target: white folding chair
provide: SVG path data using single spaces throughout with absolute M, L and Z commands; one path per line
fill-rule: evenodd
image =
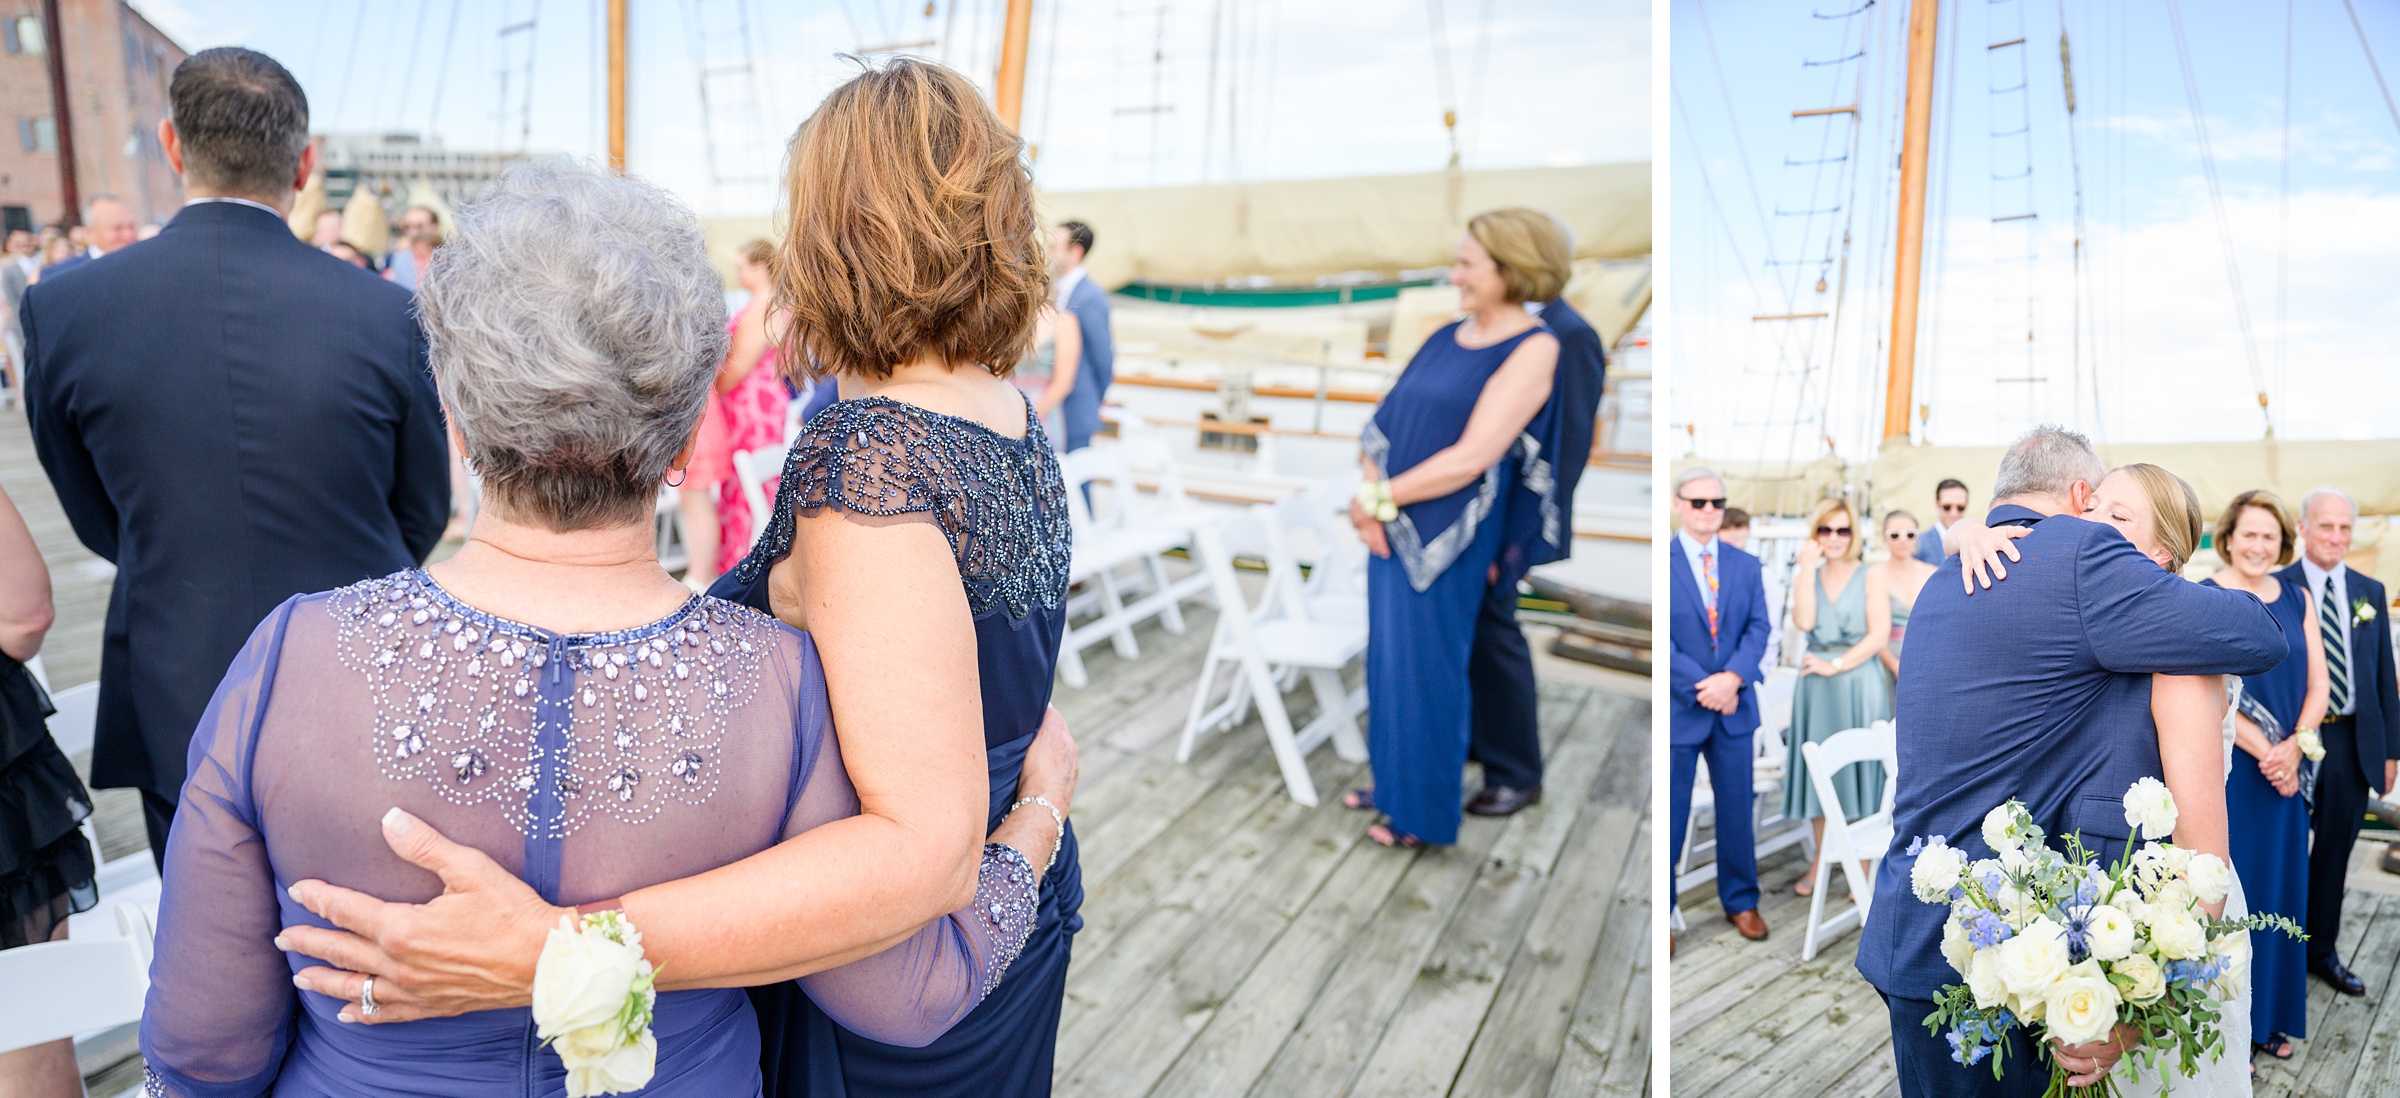
M 1140 658 L 1133 626 L 1155 616 L 1171 634 L 1185 630 L 1179 603 L 1208 589 L 1208 578 L 1197 571 L 1178 580 L 1168 574 L 1165 553 L 1192 545 L 1189 520 L 1152 513 L 1142 506 L 1130 471 L 1118 447 L 1088 447 L 1064 455 L 1061 464 L 1073 537 L 1069 582 L 1087 584 L 1091 594 L 1069 602 L 1070 623 L 1059 656 L 1060 673 L 1070 685 L 1080 687 L 1089 683 L 1080 650 L 1106 638 L 1123 659 Z M 1106 485 L 1111 510 L 1105 520 L 1097 518 L 1085 492 L 1090 485 Z M 1097 617 L 1082 624 L 1072 624 L 1072 616 L 1096 610 Z M 1120 573 L 1128 566 L 1139 570 L 1133 578 Z
M 155 917 L 141 912 L 136 904 L 119 907 L 120 925 L 126 932 L 120 937 L 40 943 L 0 952 L 0 984 L 8 993 L 0 996 L 0 1051 L 7 1051 L 140 1021 L 148 986 L 149 936 L 146 931 Z
M 1854 925 L 1862 926 L 1868 916 L 1874 889 L 1873 877 L 1894 836 L 1893 811 L 1897 769 L 1896 739 L 1893 722 L 1885 719 L 1863 728 L 1845 730 L 1820 743 L 1804 743 L 1801 748 L 1811 786 L 1825 814 L 1824 848 L 1816 870 L 1801 960 L 1812 960 L 1820 943 Z M 1881 803 L 1875 812 L 1855 820 L 1845 819 L 1832 777 L 1849 766 L 1871 762 L 1883 765 L 1884 781 Z M 1838 861 L 1853 899 L 1849 908 L 1827 919 L 1824 912 L 1831 872 Z
M 1319 622 L 1292 612 L 1287 594 L 1298 585 L 1295 577 L 1278 574 L 1271 546 L 1275 509 L 1262 504 L 1195 531 L 1195 551 L 1220 606 L 1218 625 L 1203 665 L 1177 752 L 1177 762 L 1187 762 L 1200 735 L 1239 724 L 1251 704 L 1257 707 L 1290 795 L 1302 805 L 1315 806 L 1318 798 L 1304 759 L 1315 746 L 1331 738 L 1341 759 L 1364 762 L 1367 750 L 1357 724 L 1365 696 L 1344 690 L 1340 670 L 1366 650 L 1365 624 Z M 1285 707 L 1278 669 L 1297 667 L 1313 687 L 1319 710 L 1307 726 L 1295 731 Z M 1269 573 L 1257 606 L 1252 606 L 1235 574 L 1233 545 L 1269 545 Z M 1230 672 L 1226 698 L 1212 709 L 1208 704 L 1220 669 Z
M 771 510 L 765 492 L 765 485 L 779 479 L 792 444 L 788 441 L 752 450 L 737 451 L 730 455 L 736 479 L 751 516 L 751 530 L 748 543 L 740 548 L 740 555 L 746 555 L 765 529 Z

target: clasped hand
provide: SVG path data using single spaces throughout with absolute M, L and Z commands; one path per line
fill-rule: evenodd
M 1391 553 L 1384 525 L 1368 514 L 1362 504 L 1353 498 L 1349 511 L 1350 520 L 1368 549 L 1378 558 L 1389 558 Z
M 1695 686 L 1697 701 L 1702 707 L 1721 714 L 1731 715 L 1738 705 L 1742 681 L 1739 675 L 1729 671 L 1721 671 L 1701 679 Z
M 2258 765 L 2263 777 L 2270 782 L 2280 796 L 2289 797 L 2298 793 L 2297 771 L 2301 758 L 2301 751 L 2297 736 L 2291 736 L 2271 746 L 2266 753 L 2258 758 Z
M 2078 1046 L 2068 1046 L 2055 1039 L 2051 1041 L 2054 1062 L 2069 1073 L 2067 1084 L 2071 1087 L 2086 1087 L 2095 1085 L 2107 1076 L 2122 1057 L 2126 1048 L 2138 1038 L 2138 1031 L 2130 1025 L 2118 1024 L 2106 1040 Z

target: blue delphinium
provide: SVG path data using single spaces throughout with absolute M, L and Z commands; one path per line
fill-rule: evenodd
M 1978 909 L 1966 918 L 1966 928 L 1970 944 L 1978 951 L 1988 949 L 2014 936 L 2014 930 L 1994 911 Z

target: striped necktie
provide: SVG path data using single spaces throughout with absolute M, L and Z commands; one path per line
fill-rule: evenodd
M 2348 704 L 2350 693 L 2349 671 L 2344 653 L 2346 632 L 2341 611 L 2335 605 L 2333 576 L 2328 574 L 2318 600 L 2319 620 L 2330 683 L 2327 716 L 2339 714 Z
M 1719 614 L 1718 607 L 1719 582 L 1712 546 L 1704 546 L 1700 553 L 1704 582 L 1708 597 L 1706 603 L 1707 617 L 1713 643 L 1718 637 Z

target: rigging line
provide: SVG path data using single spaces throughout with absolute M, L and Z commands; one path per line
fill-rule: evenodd
M 2178 0 L 2166 0 L 2172 35 L 2193 120 L 2203 167 L 2234 301 L 2236 315 L 2253 381 L 2261 400 L 2260 411 L 2270 438 L 2273 431 L 2273 414 L 2264 402 L 2266 389 L 2245 293 L 2241 283 L 2238 261 L 2212 148 L 2208 137 L 2199 89 L 2184 30 Z
M 2282 141 L 2278 213 L 2278 243 L 2276 277 L 2274 376 L 2280 397 L 2286 372 L 2288 340 L 2288 298 L 2289 212 L 2291 164 L 2294 8 L 2293 0 L 2286 0 L 2286 13 L 2282 117 Z
M 1470 128 L 1466 145 L 1468 157 L 1472 159 L 1482 133 L 1484 120 L 1484 93 L 1487 85 L 1488 59 L 1493 23 L 1498 0 L 1486 0 L 1479 18 L 1475 48 L 1465 100 L 1466 115 Z
M 1456 167 L 1461 162 L 1456 130 L 1457 105 L 1447 33 L 1445 27 L 1441 0 L 1427 0 L 1427 5 L 1435 63 L 1437 90 L 1444 112 L 1445 129 L 1450 149 L 1449 166 Z
M 852 11 L 849 0 L 837 0 L 839 10 L 853 37 L 853 49 L 864 48 L 868 43 L 868 39 Z
M 1218 101 L 1219 67 L 1225 17 L 1226 0 L 1214 0 L 1211 13 L 1209 57 L 1203 115 L 1201 183 L 1209 182 L 1214 168 L 1215 143 Z
M 432 5 L 427 3 L 418 6 L 416 26 L 412 34 L 408 61 L 402 76 L 402 85 L 397 101 L 393 106 L 396 115 L 402 111 L 413 87 L 413 80 L 422 43 L 426 15 Z
M 1735 151 L 1742 167 L 1753 209 L 1759 223 L 1767 263 L 1776 264 L 1774 239 L 1747 150 L 1747 142 L 1740 129 L 1739 119 L 1725 78 L 1724 67 L 1718 53 L 1704 0 L 1694 0 L 1704 41 L 1709 51 L 1712 71 L 1733 133 Z
M 2353 0 L 2343 0 L 2348 15 L 2379 89 L 2396 126 L 2400 126 L 2400 105 L 2396 105 L 2391 91 L 2381 71 L 2356 10 Z
M 440 62 L 435 67 L 434 92 L 431 106 L 429 110 L 427 128 L 429 132 L 434 131 L 438 123 L 440 102 L 448 83 L 446 75 L 452 52 L 459 16 L 464 0 L 454 0 Z
M 520 124 L 519 152 L 529 152 L 531 119 L 535 85 L 534 78 L 538 53 L 539 30 L 538 15 L 541 0 L 534 0 L 529 7 L 527 20 L 526 49 L 522 99 L 523 106 Z
M 330 13 L 334 5 L 328 2 L 319 4 L 320 19 L 310 56 L 312 60 L 326 57 L 324 43 L 330 20 Z
M 1719 201 L 1705 157 L 1698 155 L 1699 142 L 1690 142 L 1694 161 L 1698 166 L 1705 198 L 1726 234 L 1727 247 L 1732 251 L 1736 264 L 1754 301 L 1762 305 L 1767 303 L 1767 298 L 1759 293 L 1748 262 L 1742 253 L 1731 223 Z M 1670 85 L 1671 101 L 1687 133 L 1697 133 L 1680 92 Z
M 336 105 L 330 122 L 344 118 L 346 99 L 352 73 L 357 70 L 357 54 L 363 33 L 367 0 L 359 0 L 357 17 L 354 23 L 352 40 L 336 98 Z
M 955 33 L 958 9 L 966 0 L 949 0 L 945 17 L 944 28 L 939 41 L 939 59 L 946 65 L 950 64 L 950 49 Z
M 2066 129 L 2069 143 L 2073 211 L 2071 333 L 2072 390 L 2079 404 L 2082 398 L 2085 373 L 2084 350 L 2084 327 L 2086 316 L 2086 228 L 2079 131 L 2077 125 L 2077 103 L 2064 0 L 2058 0 L 2057 7 L 2060 24 L 2060 55 L 2064 101 L 2067 111 Z M 2092 421 L 2096 429 L 2100 419 L 2095 388 Z
M 1058 53 L 1059 37 L 1059 13 L 1064 3 L 1055 0 L 1050 5 L 1050 19 L 1044 50 L 1043 100 L 1039 124 L 1042 143 L 1046 143 L 1051 130 L 1052 107 L 1055 101 L 1055 86 L 1059 61 Z M 1038 143 L 1035 154 L 1038 161 Z

